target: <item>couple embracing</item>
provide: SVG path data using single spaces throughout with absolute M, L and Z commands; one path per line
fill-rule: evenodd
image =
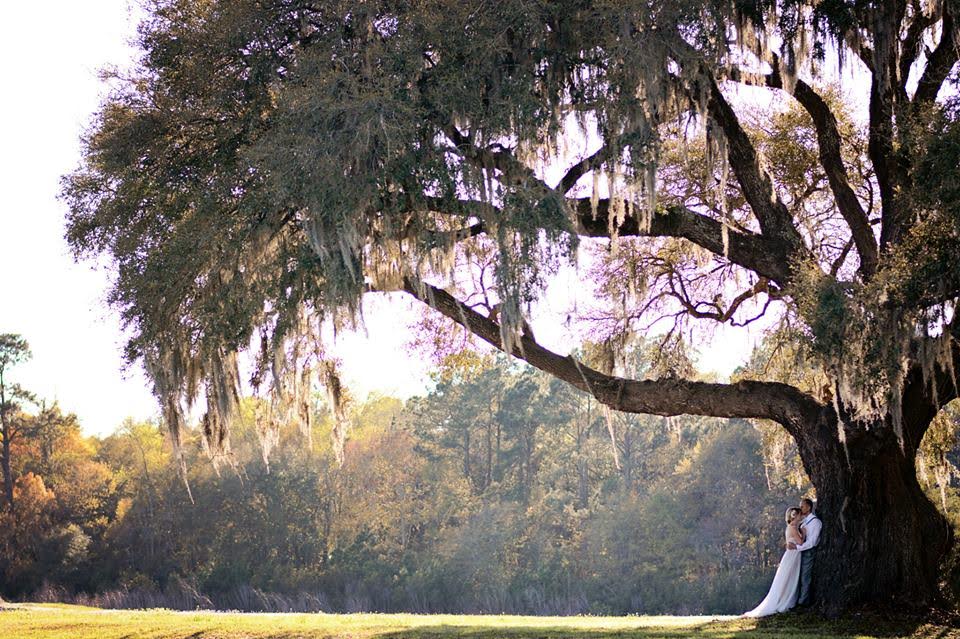
M 790 507 L 786 513 L 786 548 L 767 596 L 763 600 L 757 607 L 743 614 L 747 617 L 760 617 L 790 610 L 796 606 L 805 607 L 811 605 L 810 592 L 814 554 L 814 550 L 819 541 L 822 524 L 814 512 L 813 500 L 803 498 L 799 507 Z

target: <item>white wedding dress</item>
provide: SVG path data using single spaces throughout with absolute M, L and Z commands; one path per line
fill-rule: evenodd
M 801 551 L 786 549 L 783 555 L 768 593 L 761 603 L 754 609 L 744 613 L 743 617 L 760 617 L 784 612 L 793 608 L 796 604 L 798 596 L 801 555 Z M 786 540 L 790 541 L 789 526 L 786 533 Z

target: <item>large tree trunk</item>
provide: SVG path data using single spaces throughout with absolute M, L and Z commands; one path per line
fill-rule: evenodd
M 939 599 L 938 582 L 939 568 L 952 543 L 952 531 L 945 518 L 925 495 L 917 480 L 915 465 L 915 445 L 900 446 L 888 423 L 847 435 L 846 446 L 839 440 L 836 419 L 824 411 L 815 428 L 806 428 L 798 439 L 804 465 L 817 491 L 817 510 L 824 527 L 815 557 L 813 595 L 819 607 L 829 614 L 860 606 L 924 608 L 936 603 Z

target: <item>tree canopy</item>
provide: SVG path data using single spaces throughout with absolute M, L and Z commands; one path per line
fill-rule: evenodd
M 265 431 L 302 398 L 303 380 L 320 376 L 341 418 L 345 394 L 317 326 L 326 320 L 340 327 L 362 319 L 360 299 L 369 292 L 404 291 L 491 344 L 587 392 L 611 409 L 665 415 L 693 414 L 775 420 L 796 438 L 816 488 L 832 487 L 823 508 L 857 532 L 833 546 L 848 586 L 873 517 L 891 504 L 916 503 L 915 542 L 888 560 L 900 566 L 841 590 L 854 601 L 894 592 L 899 574 L 917 575 L 929 600 L 936 566 L 949 544 L 945 526 L 913 480 L 898 484 L 877 450 L 911 466 L 921 439 L 942 405 L 957 395 L 956 301 L 960 290 L 960 212 L 957 183 L 960 131 L 955 93 L 960 7 L 956 0 L 879 2 L 772 0 L 641 2 L 566 0 L 554 2 L 334 2 L 153 0 L 140 31 L 141 58 L 129 74 L 114 76 L 114 90 L 84 140 L 85 161 L 63 184 L 70 211 L 68 237 L 77 254 L 111 258 L 116 279 L 110 295 L 132 333 L 127 356 L 144 361 L 175 442 L 179 440 L 186 406 L 205 392 L 204 440 L 214 459 L 229 448 L 229 424 L 239 405 L 238 351 L 257 353 L 253 384 L 276 398 Z M 657 319 L 745 324 L 767 310 L 794 344 L 798 370 L 816 369 L 828 381 L 817 389 L 749 374 L 730 384 L 667 375 L 627 378 L 623 346 Z M 557 271 L 599 240 L 609 253 L 596 293 L 612 318 L 593 359 L 557 353 L 536 341 L 526 319 Z M 870 89 L 866 122 L 846 116 L 847 105 L 821 81 L 835 69 L 852 71 Z M 749 105 L 772 101 L 766 114 L 751 118 Z

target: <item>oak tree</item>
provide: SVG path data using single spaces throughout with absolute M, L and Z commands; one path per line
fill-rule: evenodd
M 322 376 L 335 406 L 341 393 L 336 371 L 316 338 L 319 321 L 347 324 L 360 318 L 363 295 L 402 290 L 477 336 L 624 412 L 766 419 L 777 422 L 795 439 L 826 526 L 818 554 L 814 588 L 828 610 L 863 604 L 928 605 L 937 599 L 938 568 L 951 543 L 950 529 L 917 482 L 914 456 L 939 408 L 956 396 L 960 225 L 960 123 L 945 86 L 957 66 L 960 10 L 957 0 L 841 1 L 766 0 L 649 2 L 602 0 L 447 2 L 239 0 L 153 0 L 139 34 L 143 54 L 131 72 L 113 76 L 114 89 L 85 138 L 85 160 L 63 185 L 70 211 L 68 237 L 77 254 L 110 258 L 115 277 L 110 296 L 131 331 L 127 357 L 145 363 L 175 442 L 184 423 L 185 406 L 205 391 L 204 434 L 213 454 L 229 447 L 229 423 L 239 404 L 237 352 L 250 349 L 276 395 L 290 394 L 304 374 Z M 641 330 L 658 314 L 705 322 L 746 324 L 757 308 L 785 320 L 807 359 L 829 381 L 822 389 L 763 378 L 716 384 L 668 373 L 639 380 L 622 374 L 622 337 Z M 610 356 L 584 361 L 546 348 L 529 329 L 526 317 L 552 277 L 584 244 L 646 246 L 636 269 L 597 291 L 638 302 L 608 341 Z M 790 102 L 809 132 L 785 147 L 762 148 L 737 88 Z M 838 66 L 868 87 L 869 105 L 861 146 L 816 78 Z M 669 170 L 677 141 L 703 158 L 700 184 Z M 489 288 L 468 288 L 475 245 L 494 252 Z M 792 176 L 775 162 L 778 151 L 810 159 L 817 170 Z

